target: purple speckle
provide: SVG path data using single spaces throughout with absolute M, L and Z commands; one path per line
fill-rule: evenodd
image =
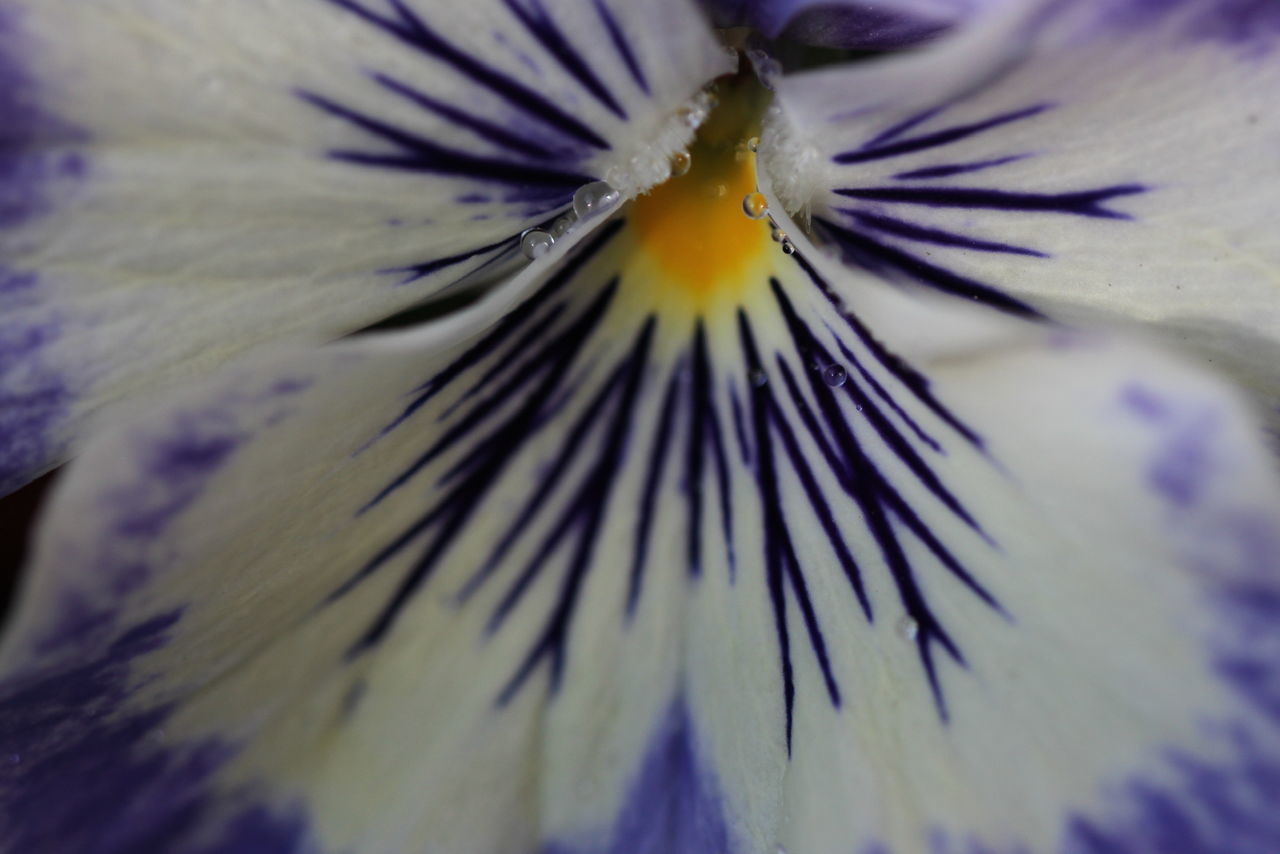
M 1215 472 L 1214 449 L 1222 425 L 1213 412 L 1202 408 L 1190 409 L 1148 388 L 1135 384 L 1127 387 L 1121 392 L 1121 401 L 1125 408 L 1152 429 L 1156 442 L 1156 451 L 1148 463 L 1147 479 L 1153 489 L 1177 509 L 1186 510 L 1198 503 L 1207 484 Z

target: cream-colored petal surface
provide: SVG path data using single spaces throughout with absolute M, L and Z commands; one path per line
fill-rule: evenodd
M 774 244 L 769 221 L 735 220 L 736 251 L 705 267 L 642 202 L 601 227 L 501 322 L 467 337 L 468 319 L 250 364 L 116 425 L 64 479 L 48 513 L 17 622 L 4 645 L 6 751 L 22 756 L 0 779 L 9 840 L 39 844 L 145 834 L 176 851 L 231 838 L 249 815 L 287 841 L 276 850 L 634 852 L 1089 851 L 1091 834 L 1132 851 L 1161 851 L 1175 816 L 1214 852 L 1261 852 L 1278 839 L 1265 788 L 1280 764 L 1280 725 L 1273 710 L 1280 494 L 1241 403 L 1216 380 L 1146 348 L 902 292 L 826 261 L 801 237 Z M 114 787 L 81 784 L 85 755 Z M 205 751 L 201 774 L 180 776 Z
M 990 21 L 913 56 L 798 75 L 778 82 L 783 110 L 770 143 L 777 183 L 790 208 L 812 214 L 816 229 L 843 247 L 850 261 L 968 298 L 1017 301 L 1061 320 L 1145 327 L 1213 368 L 1228 371 L 1249 389 L 1274 430 L 1280 423 L 1277 337 L 1280 333 L 1280 240 L 1272 223 L 1280 202 L 1280 115 L 1272 97 L 1280 83 L 1280 18 L 1273 3 L 1191 0 L 1164 3 L 1075 1 L 1007 4 Z
M 469 277 L 491 278 L 522 263 L 520 233 L 566 213 L 576 189 L 607 174 L 624 176 L 628 192 L 653 182 L 669 154 L 688 141 L 700 109 L 682 110 L 704 85 L 733 64 L 684 0 L 638 5 L 614 2 L 417 2 L 296 0 L 187 4 L 126 0 L 87 4 L 66 0 L 6 0 L 0 7 L 0 78 L 7 88 L 0 109 L 8 124 L 0 212 L 0 489 L 10 489 L 59 461 L 103 405 L 213 369 L 245 348 L 290 335 L 320 342 L 370 324 Z

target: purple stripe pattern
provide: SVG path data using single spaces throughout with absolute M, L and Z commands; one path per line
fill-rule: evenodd
M 846 326 L 837 332 L 812 329 L 782 282 L 772 280 L 773 310 L 789 333 L 785 342 L 761 342 L 749 314 L 740 314 L 736 360 L 715 360 L 702 322 L 695 322 L 684 353 L 674 364 L 654 361 L 650 351 L 660 315 L 621 320 L 613 305 L 621 281 L 583 282 L 582 267 L 614 241 L 626 222 L 609 223 L 522 306 L 424 383 L 381 433 L 409 429 L 426 404 L 449 387 L 467 389 L 439 418 L 437 437 L 366 503 L 370 509 L 418 482 L 428 468 L 452 454 L 459 457 L 436 476 L 437 498 L 331 594 L 335 603 L 405 554 L 414 557 L 392 594 L 348 654 L 354 659 L 374 651 L 444 562 L 471 520 L 501 485 L 535 439 L 554 427 L 564 435 L 486 558 L 477 564 L 458 598 L 463 605 L 486 583 L 507 586 L 489 620 L 489 632 L 499 632 L 538 579 L 559 574 L 561 594 L 538 636 L 496 700 L 503 705 L 544 665 L 553 692 L 562 678 L 584 583 L 600 562 L 594 560 L 604 518 L 613 504 L 637 507 L 628 596 L 618 609 L 625 622 L 642 607 L 647 577 L 660 569 L 650 563 L 655 507 L 676 488 L 684 509 L 684 572 L 692 584 L 701 577 L 707 548 L 725 553 L 733 578 L 735 504 L 728 467 L 735 442 L 751 462 L 766 537 L 764 563 L 775 615 L 781 694 L 790 738 L 795 691 L 793 657 L 797 630 L 821 667 L 824 696 L 836 706 L 843 701 L 797 539 L 796 521 L 780 500 L 782 479 L 798 477 L 807 500 L 806 511 L 844 576 L 853 609 L 874 620 L 855 538 L 837 522 L 836 505 L 852 501 L 866 520 L 871 551 L 886 562 L 904 608 L 919 628 L 914 641 L 941 718 L 947 713 L 937 669 L 938 652 L 962 668 L 965 658 L 922 591 L 920 559 L 908 559 L 907 541 L 919 542 L 936 568 L 954 578 L 1002 619 L 1003 612 L 995 598 L 956 557 L 875 460 L 872 448 L 891 454 L 940 510 L 986 541 L 979 523 L 933 468 L 947 438 L 981 451 L 981 440 L 934 397 L 924 377 L 878 343 L 856 316 L 843 310 L 833 288 L 801 256 L 792 256 L 814 288 L 801 295 L 835 307 Z M 623 355 L 586 391 L 571 382 L 603 335 L 619 335 L 619 322 L 634 329 Z M 634 453 L 646 461 L 637 494 L 619 494 L 618 476 Z M 651 434 L 638 434 L 633 424 L 640 396 L 661 401 Z M 911 417 L 886 387 L 900 384 L 933 424 Z M 567 396 L 584 403 L 568 423 L 555 418 Z M 511 573 L 505 561 L 528 541 L 532 554 Z M 820 482 L 819 471 L 836 472 L 838 495 Z M 807 443 L 816 444 L 821 456 L 810 460 Z M 792 626 L 792 604 L 801 615 L 801 626 Z M 726 395 L 735 400 L 731 412 L 723 410 Z M 592 298 L 575 300 L 587 284 Z M 538 522 L 546 532 L 532 538 Z

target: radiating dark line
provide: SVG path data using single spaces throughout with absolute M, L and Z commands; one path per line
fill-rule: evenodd
M 448 508 L 448 516 L 435 541 L 402 579 L 390 601 L 385 605 L 373 623 L 352 647 L 348 654 L 353 657 L 376 645 L 391 629 L 407 604 L 435 570 L 443 553 L 452 544 L 480 503 L 521 447 L 530 441 L 535 432 L 528 428 L 570 368 L 582 343 L 591 333 L 609 305 L 617 285 L 616 281 L 606 287 L 572 327 L 573 337 L 557 340 L 557 358 L 538 387 L 530 392 L 521 406 L 494 431 L 495 448 L 505 448 L 504 452 L 492 453 L 484 464 L 455 486 L 449 494 L 440 500 L 439 506 Z M 374 571 L 378 565 L 371 562 L 358 574 L 356 581 Z
M 714 399 L 710 381 L 708 381 L 706 397 L 703 403 L 706 412 L 705 427 L 705 439 L 710 447 L 716 472 L 716 480 L 719 492 L 722 529 L 730 580 L 736 577 L 736 560 L 733 542 L 732 505 L 727 457 L 724 446 L 726 442 L 722 434 L 721 419 Z M 707 370 L 710 375 L 710 361 L 703 324 L 700 318 L 697 327 L 694 345 L 695 361 L 701 360 L 708 366 Z
M 415 390 L 418 394 L 401 413 L 379 432 L 378 438 L 385 436 L 402 424 L 430 400 L 467 370 L 489 356 L 505 341 L 535 316 L 539 308 L 562 290 L 572 280 L 585 264 L 595 257 L 624 226 L 620 219 L 602 225 L 598 232 L 576 249 L 574 253 L 562 261 L 558 271 L 538 291 L 505 316 L 487 333 L 457 358 Z M 466 392 L 469 397 L 483 382 Z
M 375 506 L 410 480 L 427 465 L 463 439 L 468 438 L 486 419 L 514 397 L 522 387 L 544 373 L 557 380 L 547 387 L 547 393 L 558 385 L 559 379 L 567 369 L 571 357 L 603 316 L 617 288 L 617 278 L 601 291 L 587 311 L 563 332 L 551 340 L 537 353 L 525 362 L 524 370 L 517 372 L 491 395 L 479 401 L 422 454 L 380 491 L 360 510 L 361 514 Z
M 505 0 L 507 6 L 526 29 L 549 53 L 567 71 L 598 101 L 620 119 L 626 120 L 628 115 L 590 66 L 568 40 L 538 0 L 526 0 L 532 8 L 526 9 L 520 0 Z
M 855 261 L 876 271 L 886 268 L 902 273 L 919 282 L 951 295 L 973 300 L 1017 316 L 1038 317 L 1039 313 L 1027 304 L 987 284 L 965 277 L 945 268 L 930 263 L 905 251 L 879 242 L 864 233 L 852 231 L 824 218 L 815 216 L 812 220 Z
M 870 331 L 854 313 L 848 310 L 840 296 L 800 252 L 791 258 L 806 272 L 812 282 L 827 299 L 839 316 L 884 369 L 907 388 L 917 399 L 979 451 L 986 449 L 983 440 L 938 400 L 931 390 L 928 379 L 895 354 L 889 351 Z M 839 346 L 850 361 L 856 361 L 837 335 Z
M 589 176 L 554 168 L 514 162 L 491 157 L 470 154 L 445 147 L 425 138 L 364 114 L 319 95 L 305 91 L 298 94 L 302 99 L 331 115 L 343 119 L 360 128 L 397 146 L 405 154 L 381 154 L 351 150 L 330 150 L 329 155 L 336 160 L 365 166 L 457 176 L 521 187 L 535 186 L 571 190 L 594 180 Z
M 526 680 L 539 660 L 547 655 L 551 656 L 550 690 L 554 693 L 558 689 L 563 669 L 565 645 L 571 620 L 582 584 L 591 566 L 591 556 L 598 542 L 600 524 L 605 515 L 616 484 L 616 473 L 625 463 L 627 440 L 635 404 L 648 362 L 656 321 L 651 315 L 643 325 L 628 359 L 629 375 L 621 392 L 609 433 L 594 470 L 583 487 L 580 502 L 583 514 L 578 547 L 562 585 L 557 605 L 539 640 L 498 697 L 498 705 L 505 705 Z
M 539 159 L 550 159 L 558 154 L 526 136 L 518 135 L 499 125 L 472 114 L 454 105 L 433 97 L 390 76 L 382 73 L 373 73 L 372 78 L 385 88 L 417 105 L 457 125 L 468 129 L 484 140 L 515 153 Z
M 647 79 L 623 32 L 616 19 L 606 6 L 604 0 L 594 0 L 594 4 L 609 34 L 615 49 L 623 61 L 640 91 L 646 95 L 651 95 L 651 90 Z
M 481 85 L 523 112 L 568 135 L 599 149 L 609 150 L 610 144 L 592 129 L 558 107 L 551 100 L 482 62 L 448 42 L 431 29 L 400 0 L 388 0 L 399 16 L 399 21 L 373 13 L 357 0 L 327 0 L 335 5 L 345 9 L 417 49 L 448 65 L 469 81 Z
M 898 402 L 866 367 L 861 359 L 848 348 L 835 330 L 828 326 L 828 330 L 835 340 L 842 357 L 846 363 L 853 367 L 861 378 L 876 395 L 922 443 L 940 455 L 945 455 L 945 449 L 912 417 L 906 412 Z
M 786 617 L 786 604 L 782 562 L 782 539 L 785 535 L 785 527 L 780 518 L 781 501 L 771 445 L 769 441 L 768 404 L 763 385 L 748 383 L 753 431 L 756 437 L 756 464 L 755 473 L 760 496 L 764 527 L 766 579 L 774 615 L 775 629 L 778 638 L 783 687 L 786 741 L 788 757 L 791 753 L 793 726 L 795 690 L 790 648 L 790 640 Z M 739 308 L 737 315 L 740 341 L 749 377 L 764 370 L 747 315 Z
M 1136 184 L 1125 184 L 1085 191 L 1052 194 L 1017 192 L 983 188 L 927 187 L 872 187 L 835 189 L 834 193 L 855 199 L 927 206 L 1066 214 L 1095 218 L 1126 220 L 1133 219 L 1130 215 L 1103 207 L 1104 203 L 1114 198 L 1146 192 L 1147 187 Z
M 458 264 L 480 255 L 503 248 L 514 249 L 519 235 L 514 235 L 493 243 L 450 256 L 404 267 L 388 268 L 378 271 L 384 273 L 409 273 L 409 277 L 399 282 L 401 286 L 410 284 L 444 269 Z
M 1010 244 L 986 241 L 939 229 L 929 228 L 891 217 L 850 208 L 838 208 L 837 210 L 861 225 L 886 233 L 918 242 L 985 252 L 1011 254 L 1042 258 L 1049 258 L 1048 254 L 1035 250 Z
M 472 575 L 458 597 L 464 601 L 487 580 L 541 511 L 547 507 L 550 497 L 586 444 L 591 433 L 598 425 L 598 416 L 615 393 L 619 381 L 625 377 L 627 367 L 625 363 L 614 369 L 595 396 L 569 430 L 558 452 L 549 468 L 545 470 L 538 487 L 525 503 L 518 517 L 510 526 L 481 568 Z M 522 592 L 524 587 L 554 550 L 560 537 L 556 532 L 567 528 L 574 520 L 576 505 L 571 502 L 569 508 L 544 541 L 538 552 L 528 562 L 513 589 Z M 490 631 L 494 630 L 507 610 L 501 607 L 496 619 L 490 622 Z
M 706 351 L 705 334 L 700 318 L 695 329 L 689 392 L 689 419 L 686 447 L 683 486 L 688 504 L 688 521 L 686 546 L 687 570 L 691 576 L 698 576 L 701 571 L 702 554 L 703 488 L 707 423 L 705 407 L 710 395 L 710 374 Z
M 932 107 L 912 115 L 886 129 L 862 145 L 859 150 L 874 150 L 900 137 L 904 134 L 942 113 L 950 105 L 946 104 Z
M 520 357 L 536 345 L 557 322 L 567 307 L 562 301 L 543 314 L 518 338 L 510 343 L 501 354 L 494 355 L 504 339 L 511 335 L 513 330 L 504 330 L 505 334 L 495 335 L 486 341 L 487 346 L 480 352 L 479 359 L 488 358 L 494 363 L 480 378 L 473 383 L 437 417 L 437 421 L 444 421 L 452 418 L 456 411 L 505 374 L 521 368 Z M 521 309 L 508 316 L 507 320 L 513 320 L 516 315 L 520 315 L 520 323 L 534 316 L 533 312 Z
M 671 430 L 679 403 L 680 371 L 675 369 L 670 376 L 661 406 L 657 428 L 654 432 L 648 456 L 648 470 L 641 495 L 639 513 L 637 517 L 633 555 L 626 608 L 626 614 L 628 618 L 633 616 L 639 601 L 658 491 L 664 471 L 671 443 Z
M 948 145 L 998 127 L 1035 116 L 1051 108 L 1051 104 L 1040 104 L 969 124 L 955 126 L 921 136 L 893 142 L 882 141 L 877 145 L 839 153 L 833 156 L 833 161 L 839 164 L 846 165 L 896 157 L 923 150 Z
M 894 179 L 909 180 L 936 179 L 982 171 L 1026 159 L 1029 155 L 1022 154 L 966 163 L 942 164 L 934 166 L 921 168 L 893 175 Z
M 868 622 L 874 621 L 872 608 L 864 586 L 861 570 L 842 536 L 828 500 L 823 493 L 812 470 L 806 461 L 791 427 L 775 401 L 768 395 L 774 425 L 814 513 L 832 548 Z M 845 468 L 831 451 L 826 439 L 801 395 L 793 374 L 780 355 L 778 364 L 794 403 L 801 409 L 802 422 L 829 461 L 835 463 L 833 470 Z M 763 441 L 768 437 L 759 437 Z
M 981 528 L 969 512 L 943 484 L 934 471 L 893 426 L 873 400 L 862 390 L 858 382 L 851 377 L 839 389 L 850 397 L 884 444 L 908 469 L 925 488 L 954 515 L 976 532 L 985 536 Z M 793 343 L 802 359 L 817 357 L 824 364 L 832 364 L 835 360 L 799 316 L 778 280 L 772 277 L 770 284 L 791 336 Z M 810 376 L 811 389 L 820 402 L 836 393 L 821 378 Z
M 730 379 L 728 382 L 729 386 L 729 393 L 735 436 L 739 447 L 742 463 L 746 466 L 750 466 L 752 461 L 752 455 L 745 427 L 745 422 L 741 402 L 737 390 L 736 384 Z

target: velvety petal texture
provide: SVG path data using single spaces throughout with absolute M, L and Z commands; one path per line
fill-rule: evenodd
M 638 4 L 599 0 L 487 0 L 445 3 L 422 0 L 247 0 L 179 5 L 151 0 L 2 0 L 0 9 L 0 491 L 11 489 L 60 460 L 93 413 L 111 401 L 209 369 L 249 346 L 295 334 L 318 341 L 352 331 L 469 278 L 491 277 L 521 262 L 520 234 L 566 213 L 575 190 L 610 173 L 633 175 L 631 191 L 688 139 L 701 113 L 681 109 L 711 78 L 733 67 L 694 7 L 680 0 Z
M 1247 0 L 1070 0 L 1006 6 L 992 23 L 914 56 L 803 74 L 778 81 L 782 110 L 766 140 L 771 176 L 789 208 L 811 215 L 814 228 L 857 265 L 1008 310 L 1041 313 L 1065 320 L 1141 325 L 1245 383 L 1276 427 L 1280 425 L 1280 232 L 1273 225 L 1280 198 L 1280 116 L 1273 93 L 1280 90 L 1280 4 Z
M 16 850 L 644 854 L 890 852 L 1275 852 L 1280 836 L 1273 807 L 1280 790 L 1280 493 L 1240 402 L 1214 379 L 1147 350 L 942 299 L 921 300 L 828 261 L 798 235 L 774 243 L 768 219 L 746 220 L 730 195 L 736 241 L 685 254 L 668 226 L 680 209 L 637 202 L 581 242 L 514 310 L 478 333 L 495 308 L 483 301 L 446 325 L 253 361 L 113 427 L 59 484 L 4 658 L 0 840 Z

